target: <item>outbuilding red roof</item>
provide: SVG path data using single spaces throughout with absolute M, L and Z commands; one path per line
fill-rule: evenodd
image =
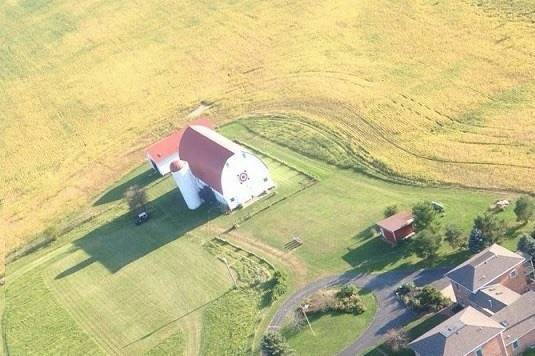
M 377 225 L 382 228 L 389 231 L 396 231 L 408 225 L 412 224 L 414 218 L 412 212 L 400 212 L 378 222 Z
M 157 163 L 165 159 L 171 155 L 178 152 L 178 148 L 180 144 L 181 139 L 184 132 L 189 126 L 193 125 L 197 125 L 207 127 L 211 129 L 215 127 L 214 123 L 208 119 L 203 117 L 196 120 L 190 123 L 184 128 L 168 136 L 153 144 L 147 148 L 146 152 L 151 158 L 156 163 Z
M 239 146 L 212 130 L 203 126 L 191 125 L 184 132 L 180 141 L 179 152 L 180 159 L 188 162 L 190 168 L 193 174 L 218 192 L 223 195 L 221 177 L 226 162 L 232 155 L 240 150 Z

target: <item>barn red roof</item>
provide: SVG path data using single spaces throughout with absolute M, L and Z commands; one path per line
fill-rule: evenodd
M 412 212 L 400 212 L 378 222 L 377 225 L 380 227 L 389 231 L 396 231 L 412 223 L 414 219 Z
M 215 126 L 209 119 L 205 118 L 200 118 L 190 123 L 184 128 L 168 136 L 153 144 L 147 148 L 146 153 L 157 163 L 165 159 L 171 155 L 177 152 L 179 147 L 182 136 L 186 128 L 192 125 L 198 125 L 206 127 L 213 129 Z
M 219 193 L 223 194 L 221 179 L 222 172 L 226 162 L 232 155 L 241 149 L 238 145 L 206 127 L 195 125 L 190 125 L 184 132 L 180 141 L 179 152 L 180 159 L 188 162 L 192 173 Z

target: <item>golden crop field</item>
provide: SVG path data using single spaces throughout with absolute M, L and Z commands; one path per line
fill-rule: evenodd
M 2 161 L 0 180 L 2 235 L 8 237 L 8 250 L 93 200 L 104 188 L 143 160 L 142 149 L 159 137 L 182 125 L 201 101 L 213 103 L 209 113 L 218 123 L 252 115 L 273 113 L 297 116 L 325 125 L 347 139 L 347 144 L 398 174 L 414 179 L 488 188 L 535 191 L 535 4 L 529 0 L 363 0 L 359 1 L 155 0 L 4 0 L 0 2 L 0 157 Z

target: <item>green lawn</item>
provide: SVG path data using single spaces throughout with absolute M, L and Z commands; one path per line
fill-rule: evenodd
M 5 288 L 2 286 L 0 286 L 0 356 L 7 354 L 6 349 L 5 351 L 6 345 L 3 335 L 4 336 L 5 328 L 4 322 L 5 298 Z
M 242 334 L 234 332 L 226 338 L 225 345 L 236 345 L 232 351 L 250 349 L 262 307 L 254 300 L 261 298 L 262 293 L 249 291 L 244 295 L 229 294 L 232 283 L 225 266 L 205 247 L 205 243 L 228 227 L 252 217 L 257 213 L 312 183 L 312 179 L 286 166 L 275 159 L 264 157 L 278 187 L 276 194 L 267 197 L 244 209 L 229 215 L 223 215 L 216 209 L 187 210 L 171 177 L 157 179 L 145 165 L 131 172 L 96 200 L 93 209 L 101 212 L 92 220 L 80 225 L 47 248 L 13 263 L 9 269 L 11 278 L 8 287 L 8 343 L 15 348 L 24 345 L 29 352 L 49 353 L 44 345 L 59 332 L 70 329 L 92 337 L 99 346 L 108 353 L 161 353 L 171 347 L 195 353 L 201 348 L 204 354 L 220 354 L 221 346 L 209 340 L 222 340 L 217 331 L 227 332 L 229 324 L 243 323 Z M 35 342 L 29 342 L 23 328 L 28 321 L 13 311 L 23 308 L 24 294 L 37 279 L 46 292 L 36 302 L 36 306 L 51 304 L 71 317 L 66 321 L 59 315 L 49 315 L 48 323 L 71 326 L 47 331 L 42 328 L 35 328 Z M 150 221 L 136 227 L 121 198 L 124 190 L 134 183 L 146 187 L 149 200 Z M 62 340 L 61 347 L 76 348 L 80 341 L 67 335 L 57 335 Z M 217 311 L 229 304 L 235 305 L 236 311 L 227 318 Z M 240 307 L 249 312 L 249 319 L 237 311 Z M 247 273 L 246 268 L 236 265 L 237 273 Z M 201 328 L 203 337 L 200 342 L 195 336 Z M 253 296 L 252 302 L 246 296 Z
M 6 293 L 7 300 L 6 309 L 6 316 L 1 326 L 5 329 L 9 355 L 26 355 L 30 354 L 53 355 L 71 354 L 98 355 L 105 354 L 95 341 L 77 325 L 75 321 L 62 305 L 58 303 L 45 283 L 40 272 L 36 271 L 25 275 L 11 283 Z
M 52 354 L 59 348 L 78 348 L 85 339 L 87 350 L 127 353 L 164 352 L 169 347 L 178 347 L 186 353 L 221 354 L 237 354 L 249 352 L 267 306 L 262 304 L 262 292 L 247 287 L 242 293 L 230 292 L 232 283 L 224 266 L 207 248 L 206 242 L 235 224 L 240 224 L 235 233 L 284 253 L 289 253 L 284 246 L 294 234 L 305 240 L 303 245 L 291 253 L 305 266 L 307 279 L 347 270 L 374 271 L 424 267 L 428 265 L 409 253 L 406 246 L 391 248 L 374 236 L 370 229 L 381 217 L 385 207 L 394 204 L 406 209 L 419 200 L 438 200 L 447 207 L 442 224 L 455 223 L 468 232 L 474 217 L 497 198 L 514 198 L 514 194 L 474 191 L 457 188 L 428 188 L 398 184 L 320 162 L 257 136 L 238 122 L 221 128 L 224 134 L 250 145 L 262 155 L 277 185 L 277 192 L 227 216 L 214 209 L 187 210 L 171 178 L 157 179 L 144 165 L 132 171 L 100 197 L 89 210 L 90 219 L 71 229 L 48 247 L 8 265 L 6 334 L 8 346 L 46 354 L 48 342 Z M 124 190 L 133 183 L 147 187 L 152 218 L 145 224 L 136 227 L 121 198 Z M 34 307 L 54 305 L 58 312 L 47 316 L 47 321 L 63 327 L 44 331 L 36 314 L 27 319 L 21 317 L 26 301 L 24 294 L 37 281 L 42 291 Z M 331 324 L 343 325 L 356 321 L 346 316 L 326 316 L 315 321 L 318 331 L 328 332 Z M 443 244 L 435 264 L 454 264 L 466 258 L 467 253 L 456 253 Z M 323 347 L 335 350 L 351 340 L 349 333 Z M 32 343 L 27 342 L 25 328 L 30 323 L 36 326 Z M 306 333 L 292 337 L 292 342 L 298 350 L 306 338 Z M 511 221 L 513 213 L 510 208 L 503 216 Z M 516 242 L 513 238 L 503 244 L 512 248 Z
M 184 341 L 182 333 L 176 333 L 163 341 L 163 342 L 153 348 L 144 354 L 147 356 L 164 356 L 173 354 L 175 355 L 184 354 Z
M 314 333 L 306 326 L 297 331 L 290 327 L 286 327 L 282 333 L 287 339 L 292 348 L 296 351 L 297 355 L 334 355 L 355 339 L 362 333 L 373 319 L 377 307 L 374 294 L 366 293 L 362 293 L 362 300 L 366 308 L 365 312 L 356 316 L 352 314 L 327 313 L 309 318 Z
M 459 226 L 468 234 L 475 216 L 486 211 L 490 203 L 499 198 L 513 199 L 516 194 L 508 193 L 469 190 L 461 188 L 428 187 L 414 186 L 394 183 L 364 175 L 349 169 L 342 169 L 319 162 L 291 151 L 268 140 L 254 135 L 239 122 L 224 127 L 225 133 L 244 139 L 248 139 L 263 151 L 281 158 L 300 169 L 318 177 L 320 182 L 305 190 L 291 199 L 285 200 L 241 226 L 241 231 L 276 248 L 284 250 L 284 246 L 294 234 L 301 236 L 305 243 L 294 252 L 306 263 L 313 276 L 350 269 L 365 271 L 383 271 L 398 268 L 413 268 L 424 267 L 429 265 L 410 253 L 407 245 L 391 248 L 375 236 L 371 230 L 376 222 L 383 218 L 383 211 L 387 206 L 395 204 L 401 209 L 410 209 L 412 205 L 421 200 L 441 201 L 446 207 L 445 217 L 440 218 L 443 226 L 451 223 Z M 433 264 L 455 264 L 467 258 L 467 252 L 459 253 L 451 250 L 447 244 L 443 244 L 439 252 L 440 257 Z M 509 221 L 513 219 L 512 208 L 499 215 Z M 504 241 L 505 246 L 513 247 L 516 243 L 515 239 Z

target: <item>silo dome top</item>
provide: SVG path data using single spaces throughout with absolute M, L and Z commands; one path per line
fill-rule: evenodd
M 179 160 L 175 160 L 170 163 L 170 171 L 173 172 L 177 172 L 181 170 L 184 166 L 184 162 Z

